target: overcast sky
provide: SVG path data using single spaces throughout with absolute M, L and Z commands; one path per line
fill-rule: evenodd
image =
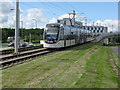
M 87 17 L 88 24 L 91 25 L 93 21 L 94 22 L 103 25 L 107 24 L 105 25 L 109 26 L 109 30 L 119 30 L 117 29 L 118 25 L 118 4 L 117 0 L 112 0 L 114 1 L 110 2 L 106 0 L 108 2 L 93 2 L 94 0 L 88 2 L 88 0 L 86 2 L 82 2 L 78 0 L 77 0 L 73 2 L 69 2 L 66 0 L 62 0 L 62 2 L 47 2 L 50 0 L 48 0 L 45 2 L 40 2 L 40 0 L 38 0 L 35 2 L 37 0 L 34 0 L 34 2 L 31 1 L 33 0 L 29 0 L 29 2 L 25 2 L 28 0 L 24 0 L 24 2 L 22 2 L 20 2 L 20 27 L 29 28 L 35 28 L 35 24 L 36 24 L 34 20 L 33 20 L 34 18 L 37 22 L 39 28 L 43 28 L 45 25 L 45 24 L 49 23 L 54 22 L 58 19 L 65 18 L 63 17 L 68 17 L 68 14 L 66 14 L 73 11 L 71 10 L 75 10 L 77 15 L 76 16 L 76 20 L 84 22 L 85 19 L 82 17 Z M 15 27 L 15 10 L 9 10 L 11 9 L 15 9 L 15 0 L 2 0 L 2 2 L 0 5 L 0 27 L 13 28 Z M 23 21 L 23 25 L 22 27 L 21 21 Z

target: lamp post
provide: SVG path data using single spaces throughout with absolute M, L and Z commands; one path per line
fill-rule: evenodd
M 35 19 L 31 19 L 34 20 L 36 23 L 36 30 L 37 28 L 37 20 Z
M 14 53 L 18 53 L 18 49 L 19 39 L 19 18 L 20 20 L 19 13 L 19 0 L 16 0 L 16 22 L 15 35 L 15 49 Z
M 16 10 L 16 16 L 15 29 L 15 40 L 14 47 L 15 45 L 14 53 L 17 54 L 18 52 L 18 50 L 19 46 L 18 46 L 20 41 L 19 38 L 19 32 L 20 22 L 21 22 L 21 28 L 23 28 L 23 22 L 24 21 L 20 21 L 20 16 L 19 4 L 19 0 L 16 0 L 16 9 L 9 9 L 12 10 Z
M 29 43 L 31 43 L 31 33 L 29 33 Z

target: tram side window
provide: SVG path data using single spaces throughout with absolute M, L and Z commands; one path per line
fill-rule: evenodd
M 73 32 L 70 33 L 73 35 Z
M 91 27 L 91 30 L 93 30 L 93 27 Z
M 64 25 L 66 25 L 66 21 L 64 21 Z
M 86 27 L 83 27 L 84 30 Z
M 87 29 L 89 30 L 91 28 L 88 27 Z
M 95 26 L 95 31 L 97 29 Z
M 60 20 L 56 21 L 59 23 L 60 23 Z
M 104 30 L 103 26 L 101 30 Z

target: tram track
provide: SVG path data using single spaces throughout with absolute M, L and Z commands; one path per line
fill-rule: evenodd
M 36 49 L 38 48 L 27 50 L 27 49 L 23 51 L 21 50 L 22 51 L 17 54 L 5 54 L 1 56 L 0 57 L 0 70 L 5 69 L 12 66 L 26 62 L 31 60 L 36 57 L 45 55 L 49 53 L 60 51 L 61 51 L 71 48 L 69 47 L 74 47 L 78 45 L 74 45 L 74 46 L 67 47 L 58 49 L 52 49 L 40 48 Z
M 44 46 L 40 45 L 38 46 L 34 46 L 22 48 L 19 48 L 18 51 L 21 52 L 30 50 L 42 48 Z M 12 48 L 13 49 L 2 50 L 0 51 L 1 55 L 5 55 L 14 53 L 14 49 Z
M 45 48 L 41 48 L 39 49 L 31 50 L 19 53 L 20 54 L 15 54 L 5 55 L 1 57 L 0 62 L 0 68 L 1 70 L 15 65 L 28 61 L 32 59 L 33 58 L 47 54 L 52 52 L 56 50 L 49 50 Z

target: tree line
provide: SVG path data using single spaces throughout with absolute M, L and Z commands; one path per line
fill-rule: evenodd
M 44 29 L 19 29 L 19 33 L 20 39 L 24 40 L 25 42 L 29 42 L 31 38 L 32 43 L 33 42 L 39 42 L 42 38 L 43 40 L 43 33 Z M 2 41 L 2 43 L 6 43 L 7 42 L 7 38 L 10 37 L 14 37 L 15 35 L 15 29 L 9 28 L 4 28 L 0 29 L 2 33 L 1 43 Z
M 19 33 L 20 39 L 26 41 L 24 42 L 29 42 L 31 38 L 31 42 L 34 42 L 32 43 L 36 42 L 37 43 L 38 42 L 39 44 L 40 40 L 44 39 L 43 38 L 43 33 L 44 29 L 19 29 Z M 7 42 L 7 38 L 10 37 L 14 37 L 15 35 L 15 29 L 9 28 L 3 28 L 1 29 L 0 30 L 2 31 L 0 31 L 2 34 L 2 38 L 0 38 L 0 40 L 2 43 L 6 43 Z M 113 40 L 111 41 L 114 41 L 118 43 L 120 43 L 120 37 L 115 37 L 111 39 Z

